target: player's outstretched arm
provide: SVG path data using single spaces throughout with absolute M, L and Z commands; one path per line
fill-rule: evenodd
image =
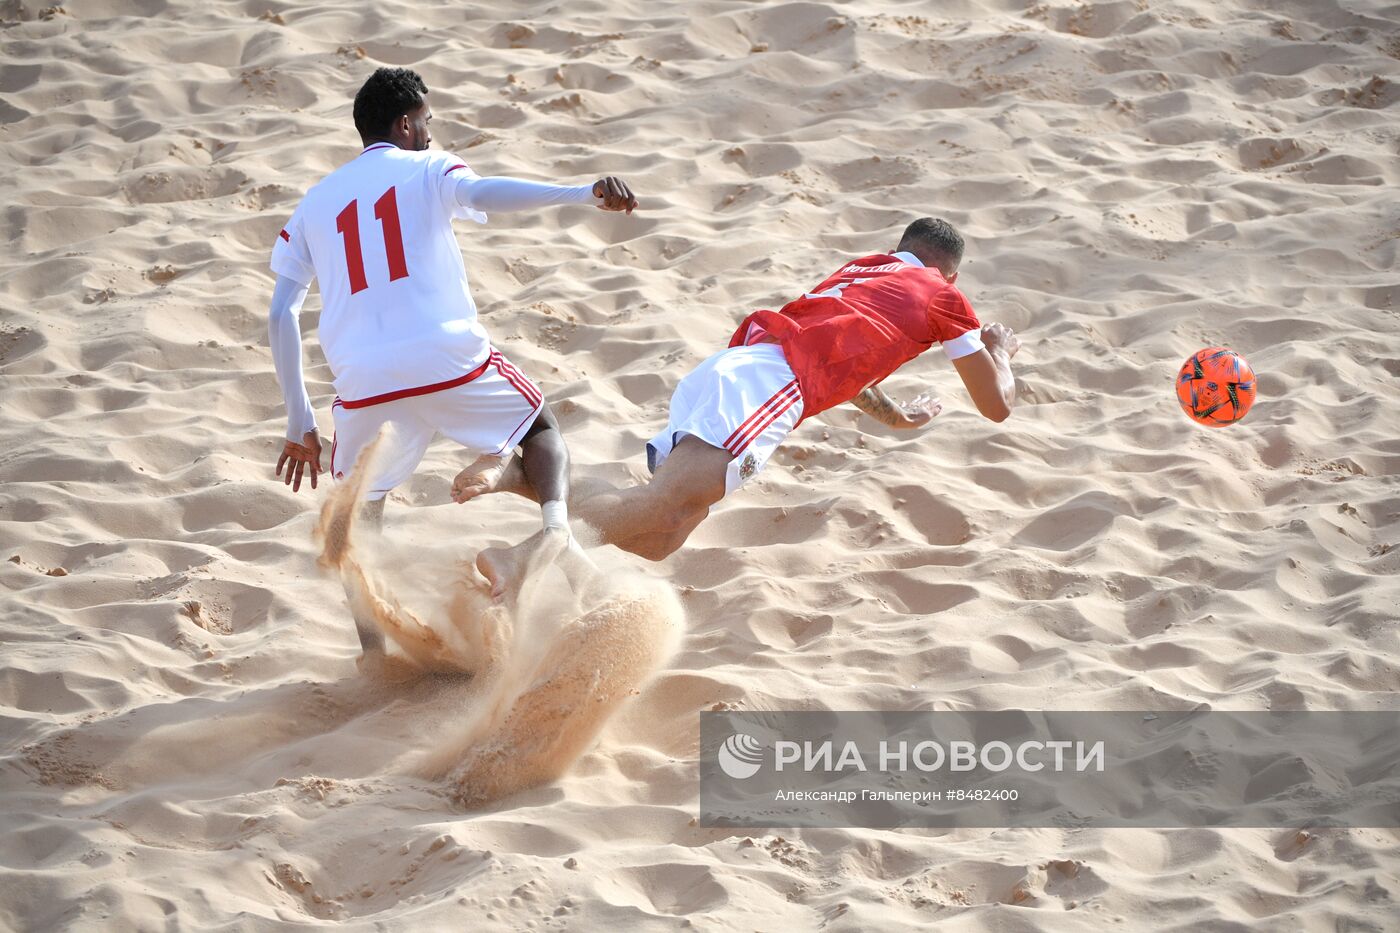
M 456 179 L 453 191 L 458 204 L 462 207 L 487 213 L 529 210 L 553 205 L 594 203 L 600 210 L 632 212 L 637 206 L 637 199 L 625 182 L 613 176 L 606 176 L 588 185 L 572 186 L 548 184 L 503 176 L 477 177 L 464 175 Z
M 919 428 L 925 425 L 942 410 L 941 401 L 924 393 L 907 403 L 902 404 L 892 399 L 876 386 L 864 390 L 851 400 L 853 405 L 876 420 L 890 427 L 903 430 Z
M 269 338 L 274 360 L 274 365 L 288 415 L 288 426 L 283 448 L 276 465 L 276 475 L 281 477 L 286 466 L 285 482 L 298 492 L 305 470 L 310 470 L 309 479 L 314 490 L 321 469 L 320 460 L 321 446 L 313 410 L 304 383 L 299 325 L 299 314 L 309 287 L 286 276 L 279 276 L 275 286 L 269 316 Z
M 979 412 L 991 420 L 1001 422 L 1009 418 L 1015 399 L 1015 381 L 1010 366 L 1010 360 L 1020 347 L 1020 340 L 1009 327 L 994 323 L 983 326 L 981 334 L 984 349 L 953 361 Z

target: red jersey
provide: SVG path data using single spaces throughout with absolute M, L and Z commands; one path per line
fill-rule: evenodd
M 967 299 L 934 268 L 924 267 L 911 253 L 903 253 L 874 255 L 851 261 L 812 291 L 776 311 L 756 310 L 741 323 L 728 344 L 732 347 L 757 342 L 766 333 L 779 342 L 803 394 L 803 419 L 847 401 L 939 342 L 952 360 L 981 350 L 980 324 Z

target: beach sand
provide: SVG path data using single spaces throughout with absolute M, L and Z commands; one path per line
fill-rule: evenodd
M 1389 930 L 1400 912 L 1400 833 L 1395 830 L 719 830 L 698 826 L 698 713 L 712 709 L 1371 709 L 1389 707 L 1400 684 L 1400 275 L 1400 4 L 1362 0 L 875 3 L 589 0 L 573 3 L 8 0 L 0 6 L 0 664 L 0 927 L 25 930 L 236 929 L 343 921 L 405 929 L 830 930 Z M 313 529 L 328 489 L 294 494 L 271 478 L 285 422 L 266 337 L 271 242 L 307 187 L 358 152 L 349 101 L 374 66 L 413 66 L 430 86 L 435 141 L 483 173 L 577 182 L 621 174 L 642 199 L 632 217 L 572 206 L 459 227 L 483 322 L 499 346 L 548 393 L 582 475 L 631 482 L 679 377 L 726 342 L 738 318 L 806 291 L 850 257 L 888 250 L 915 216 L 946 216 L 969 240 L 959 284 L 982 317 L 1020 332 L 1017 410 L 1005 424 L 982 420 L 938 352 L 912 363 L 883 386 L 898 398 L 933 387 L 946 409 L 924 433 L 896 435 L 846 405 L 811 420 L 664 564 L 599 552 L 610 573 L 641 578 L 685 631 L 640 684 L 562 778 L 466 810 L 442 759 L 483 715 L 473 681 L 442 674 L 396 685 L 364 678 L 340 581 L 319 569 Z M 503 495 L 457 507 L 446 496 L 463 455 L 441 441 L 389 503 L 386 576 L 403 608 L 428 618 L 474 584 L 469 562 L 483 546 L 520 541 L 539 526 L 535 507 Z M 1244 353 L 1259 374 L 1259 400 L 1245 422 L 1220 431 L 1193 426 L 1177 407 L 1171 380 L 1189 352 L 1220 343 Z M 316 293 L 304 312 L 309 387 L 326 435 L 333 389 L 316 334 Z M 501 748 L 467 743 L 455 765 L 470 775 Z

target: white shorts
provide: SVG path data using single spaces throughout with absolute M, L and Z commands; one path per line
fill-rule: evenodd
M 726 493 L 731 493 L 761 470 L 771 455 L 802 418 L 803 402 L 799 386 L 780 346 L 769 342 L 727 349 L 711 356 L 679 382 L 671 400 L 667 427 L 647 444 L 648 468 L 654 473 L 684 435 L 693 435 L 714 446 L 728 450 L 732 456 L 726 475 Z
M 515 448 L 544 405 L 542 392 L 492 347 L 486 361 L 470 375 L 443 388 L 431 386 L 347 404 L 337 397 L 332 407 L 335 430 L 329 467 L 333 479 L 342 480 L 354 467 L 360 453 L 387 423 L 393 427 L 365 497 L 378 500 L 410 477 L 438 432 L 478 455 L 498 455 Z

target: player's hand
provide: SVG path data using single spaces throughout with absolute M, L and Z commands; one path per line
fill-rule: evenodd
M 981 333 L 983 343 L 989 349 L 1001 348 L 1006 354 L 1008 358 L 1013 357 L 1019 349 L 1021 344 L 1020 340 L 1012 329 L 1000 323 L 991 323 L 983 326 Z
M 322 448 L 319 436 L 316 431 L 305 433 L 301 444 L 287 439 L 276 466 L 276 476 L 283 477 L 283 466 L 287 466 L 284 484 L 291 485 L 294 492 L 299 491 L 304 473 L 309 471 L 310 486 L 314 490 L 317 486 L 318 476 L 322 469 L 320 462 Z
M 601 199 L 602 203 L 598 205 L 599 209 L 607 211 L 624 211 L 629 214 L 637 207 L 637 199 L 625 182 L 615 176 L 606 176 L 595 182 L 592 191 L 595 198 Z
M 922 427 L 927 424 L 942 411 L 942 404 L 940 399 L 933 397 L 926 393 L 922 393 L 910 401 L 899 405 L 898 407 L 903 416 L 903 421 L 891 426 L 897 429 L 909 430 Z

